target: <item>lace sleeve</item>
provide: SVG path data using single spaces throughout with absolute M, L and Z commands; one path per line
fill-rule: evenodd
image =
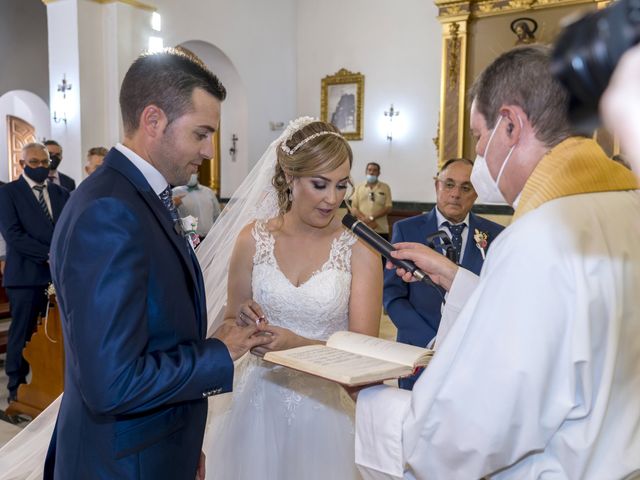
M 253 265 L 265 264 L 273 265 L 274 263 L 273 257 L 274 239 L 267 227 L 267 221 L 263 220 L 256 220 L 256 221 L 252 230 L 252 235 L 256 243 L 255 248 L 255 253 L 253 259 Z
M 346 272 L 351 272 L 351 261 L 352 247 L 358 239 L 352 232 L 345 230 L 338 238 L 333 241 L 330 254 L 329 267 L 338 270 Z

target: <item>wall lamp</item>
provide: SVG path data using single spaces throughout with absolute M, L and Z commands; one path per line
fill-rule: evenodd
M 393 141 L 393 118 L 399 115 L 399 111 L 395 110 L 393 104 L 391 104 L 389 110 L 384 112 L 385 117 L 388 117 L 388 122 L 386 139 L 389 141 Z
M 60 84 L 58 85 L 57 90 L 61 95 L 61 98 L 58 103 L 59 103 L 60 113 L 56 110 L 54 110 L 53 117 L 54 122 L 58 123 L 61 122 L 67 123 L 66 106 L 66 95 L 68 91 L 72 89 L 72 85 L 66 81 L 66 74 L 63 74 L 63 78 Z

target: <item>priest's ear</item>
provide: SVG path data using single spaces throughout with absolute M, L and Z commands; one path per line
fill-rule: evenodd
M 518 140 L 522 132 L 524 125 L 523 119 L 527 119 L 527 115 L 521 107 L 517 105 L 503 105 L 499 111 L 503 118 L 503 122 L 506 122 L 506 133 L 510 140 L 515 144 Z

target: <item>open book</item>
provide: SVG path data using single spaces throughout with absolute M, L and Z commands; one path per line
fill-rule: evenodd
M 331 380 L 349 386 L 357 386 L 411 375 L 417 367 L 427 366 L 433 354 L 432 350 L 427 349 L 356 333 L 344 331 L 333 333 L 325 345 L 314 345 L 267 353 L 264 360 Z

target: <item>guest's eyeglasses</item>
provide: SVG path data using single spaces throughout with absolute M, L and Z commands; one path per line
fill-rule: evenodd
M 441 184 L 445 191 L 452 191 L 457 187 L 464 195 L 475 193 L 475 191 L 471 183 L 467 182 L 459 184 L 452 180 L 443 180 L 436 178 L 435 180 Z
M 40 166 L 43 167 L 47 167 L 47 169 L 50 165 L 50 160 L 48 159 L 36 160 L 38 159 L 30 159 L 25 161 L 25 163 L 29 166 L 33 168 L 36 168 Z

